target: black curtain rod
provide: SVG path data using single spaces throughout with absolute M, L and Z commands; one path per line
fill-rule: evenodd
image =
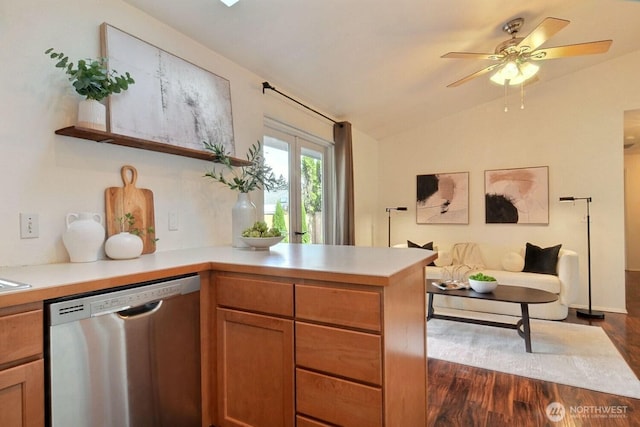
M 342 125 L 338 122 L 327 116 L 308 106 L 293 98 L 283 93 L 278 90 L 268 82 L 262 82 L 263 88 L 263 95 L 266 89 L 270 89 L 302 106 L 303 107 L 311 111 L 336 124 Z

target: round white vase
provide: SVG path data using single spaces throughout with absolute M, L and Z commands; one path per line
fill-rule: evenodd
M 238 193 L 238 197 L 236 202 L 232 209 L 232 246 L 238 248 L 246 248 L 250 247 L 241 239 L 242 232 L 246 229 L 249 228 L 256 222 L 257 214 L 257 208 L 251 201 L 248 193 Z
M 105 238 L 105 230 L 102 224 L 102 217 L 99 213 L 82 212 L 66 214 L 66 222 L 67 228 L 62 237 L 63 243 L 69 254 L 71 262 L 92 262 L 97 260 L 99 256 L 101 248 Z
M 131 259 L 139 257 L 142 253 L 143 249 L 143 241 L 139 236 L 126 232 L 121 232 L 113 235 L 108 238 L 105 244 L 105 252 L 108 257 L 114 259 Z
M 98 101 L 91 99 L 86 99 L 79 102 L 78 107 L 78 113 L 77 126 L 97 130 L 106 131 L 106 107 Z

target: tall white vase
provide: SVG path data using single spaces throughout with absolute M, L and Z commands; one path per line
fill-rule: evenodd
M 99 213 L 81 212 L 67 214 L 66 219 L 67 228 L 62 237 L 63 243 L 69 254 L 71 262 L 92 262 L 98 259 L 102 245 L 105 239 L 105 230 L 102 224 L 103 218 Z
M 98 101 L 90 99 L 86 99 L 79 102 L 78 107 L 78 113 L 77 126 L 97 130 L 106 131 L 106 107 Z
M 249 246 L 241 240 L 241 235 L 244 230 L 252 226 L 257 221 L 257 208 L 251 201 L 248 193 L 238 193 L 237 201 L 232 209 L 232 247 L 245 248 Z

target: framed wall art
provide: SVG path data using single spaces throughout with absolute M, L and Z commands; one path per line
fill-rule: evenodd
M 128 71 L 136 81 L 126 92 L 108 98 L 108 120 L 110 132 L 176 146 L 203 151 L 203 141 L 223 144 L 231 155 L 235 154 L 230 88 L 229 81 L 163 50 L 108 24 L 104 23 L 102 27 L 102 44 L 103 56 L 107 58 L 110 69 Z
M 468 194 L 469 172 L 464 172 L 452 173 L 417 175 L 417 197 L 416 220 L 418 224 L 469 224 Z
M 490 170 L 485 170 L 485 213 L 486 223 L 549 224 L 549 209 L 548 166 L 542 167 L 534 167 L 510 169 Z

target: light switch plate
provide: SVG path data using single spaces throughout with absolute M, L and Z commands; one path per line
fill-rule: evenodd
M 39 221 L 38 214 L 34 213 L 20 213 L 20 236 L 22 239 L 39 238 Z

